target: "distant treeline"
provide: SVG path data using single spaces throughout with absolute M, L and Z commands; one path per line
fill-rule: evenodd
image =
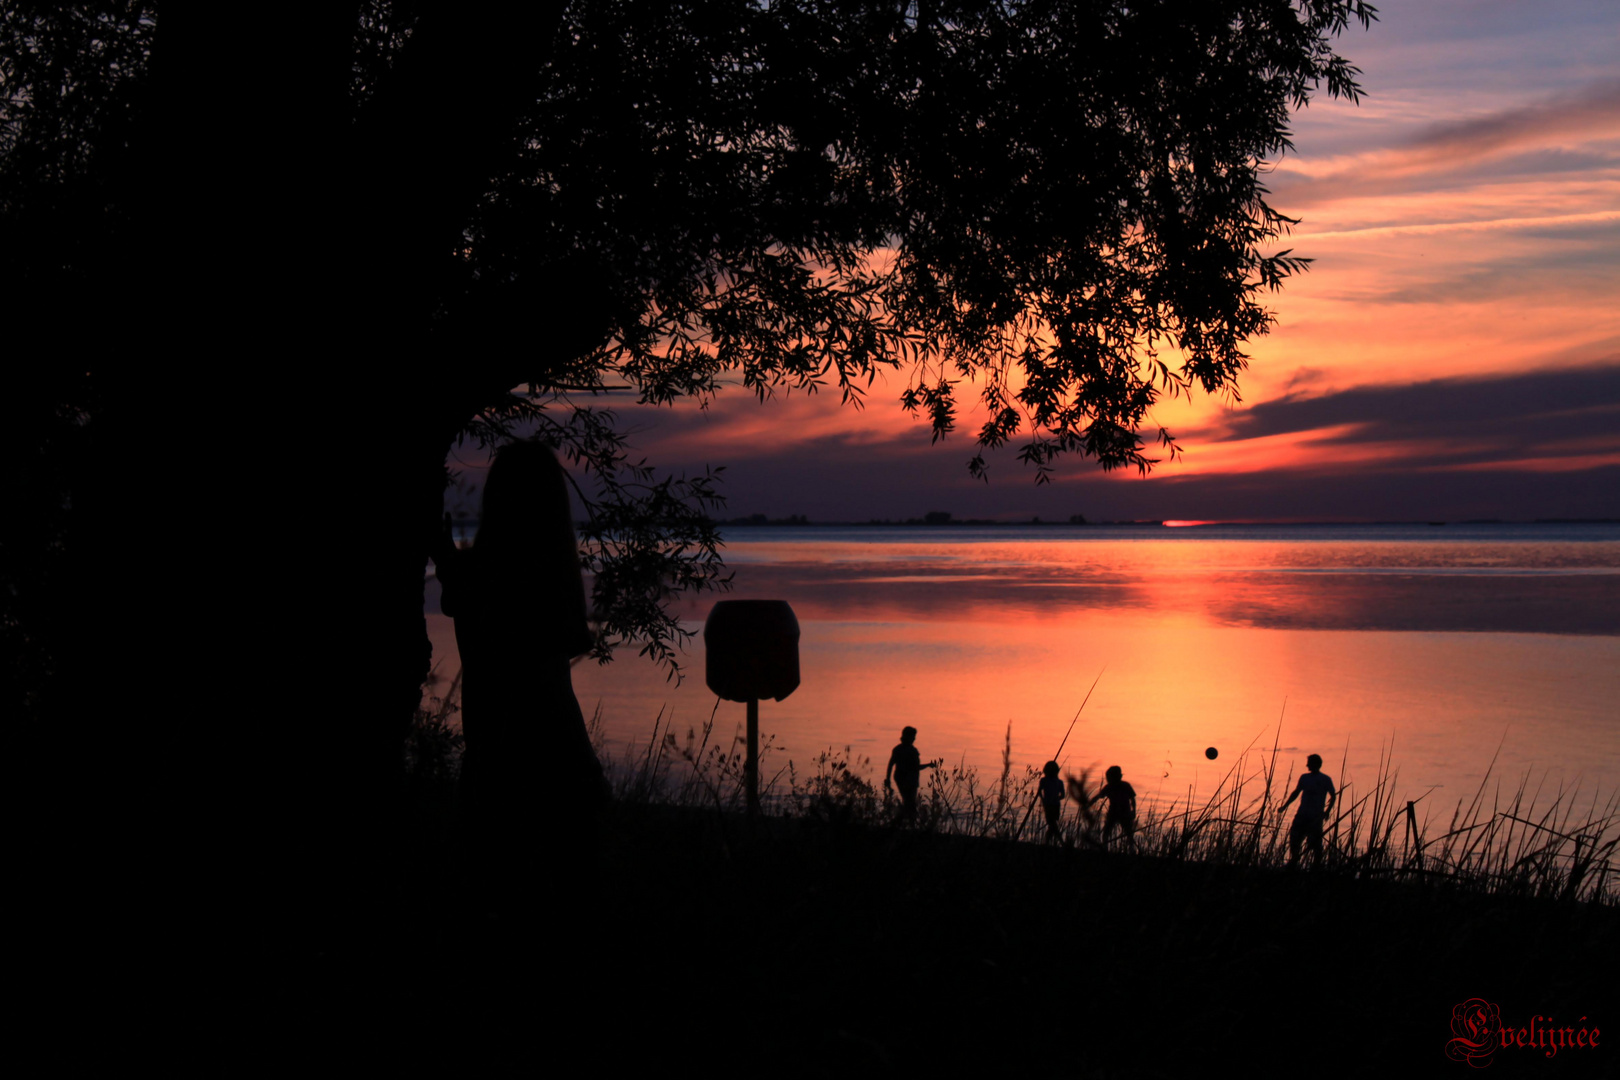
M 1071 515 L 1067 520 L 1044 520 L 1039 516 L 1015 520 L 976 518 L 960 519 L 945 511 L 931 511 L 922 516 L 903 519 L 886 519 L 873 518 L 863 521 L 812 522 L 806 515 L 793 515 L 783 518 L 770 518 L 764 513 L 713 522 L 718 525 L 771 526 L 785 526 L 818 524 L 844 527 L 868 525 L 873 526 L 1007 526 L 1040 525 L 1101 525 L 1158 526 L 1163 524 L 1162 520 L 1105 521 L 1091 522 L 1082 514 Z
M 1108 520 L 1090 521 L 1082 514 L 1071 515 L 1067 520 L 1047 520 L 1037 516 L 1027 519 L 956 518 L 950 512 L 932 511 L 922 516 L 902 519 L 879 519 L 812 522 L 807 516 L 797 514 L 774 519 L 763 514 L 709 521 L 712 526 L 806 526 L 811 525 L 845 527 L 874 526 L 1000 526 L 1067 525 L 1137 527 L 1164 526 L 1164 520 Z M 1263 522 L 1243 521 L 1198 523 L 1207 526 L 1232 525 L 1259 525 L 1271 528 L 1298 528 L 1364 526 L 1525 525 L 1620 525 L 1620 518 L 1538 518 L 1531 521 L 1516 521 L 1504 519 L 1470 519 L 1451 522 L 1444 521 L 1286 522 Z M 458 517 L 453 521 L 456 530 L 469 533 L 476 530 L 478 519 L 474 517 Z M 585 520 L 575 523 L 581 528 L 589 524 Z
M 1164 519 L 1089 520 L 1082 514 L 1073 514 L 1065 520 L 1044 519 L 1037 515 L 1027 519 L 957 518 L 948 511 L 930 511 L 921 516 L 901 519 L 873 518 L 865 520 L 826 521 L 812 522 L 806 515 L 791 515 L 781 518 L 771 518 L 763 514 L 712 521 L 714 525 L 751 526 L 796 526 L 815 525 L 845 527 L 871 526 L 976 526 L 1080 525 L 1089 526 L 1153 527 L 1166 525 Z M 1415 520 L 1365 521 L 1300 521 L 1280 522 L 1248 521 L 1181 523 L 1195 526 L 1254 525 L 1277 528 L 1284 527 L 1410 526 L 1479 525 L 1588 525 L 1620 524 L 1620 518 L 1537 518 L 1532 521 L 1497 519 L 1469 519 L 1452 522 Z

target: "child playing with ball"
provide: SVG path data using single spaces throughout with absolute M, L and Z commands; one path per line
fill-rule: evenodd
M 907 726 L 902 729 L 900 744 L 894 747 L 887 766 L 883 783 L 886 791 L 891 789 L 891 775 L 893 779 L 892 786 L 898 786 L 901 798 L 901 820 L 908 822 L 914 821 L 917 814 L 917 795 L 920 784 L 920 773 L 924 769 L 937 767 L 938 761 L 923 763 L 914 744 L 918 732 L 915 727 Z
M 1123 780 L 1121 768 L 1116 765 L 1108 768 L 1105 775 L 1107 782 L 1098 793 L 1097 799 L 1108 798 L 1109 806 L 1103 828 L 1103 843 L 1107 845 L 1113 833 L 1117 830 L 1121 833 L 1125 844 L 1134 850 L 1134 835 L 1136 819 L 1136 794 L 1131 785 Z
M 1048 761 L 1044 767 L 1038 791 L 1047 822 L 1046 842 L 1054 843 L 1058 842 L 1064 787 L 1059 777 L 1060 767 L 1058 761 Z

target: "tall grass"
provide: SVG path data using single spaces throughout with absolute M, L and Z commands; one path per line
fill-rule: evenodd
M 401 811 L 406 817 L 409 835 L 430 843 L 443 844 L 450 840 L 457 803 L 457 791 L 464 740 L 459 722 L 461 681 L 460 672 L 447 683 L 435 669 L 424 685 L 422 698 L 402 747 Z
M 1289 867 L 1289 818 L 1278 811 L 1293 785 L 1291 773 L 1281 773 L 1276 741 L 1268 751 L 1244 750 L 1209 795 L 1144 800 L 1133 836 L 1104 837 L 1089 770 L 1069 777 L 1060 832 L 1052 838 L 1035 800 L 1041 773 L 1033 766 L 1013 766 L 1009 723 L 997 776 L 988 784 L 966 760 L 926 771 L 915 820 L 902 823 L 898 800 L 875 780 L 874 762 L 848 749 L 827 748 L 805 764 L 782 762 L 769 735 L 760 746 L 761 805 L 765 817 L 845 825 L 898 826 L 930 833 L 1121 852 L 1140 857 L 1270 869 Z M 1434 808 L 1427 794 L 1407 801 L 1399 795 L 1398 774 L 1387 748 L 1368 782 L 1352 776 L 1346 758 L 1339 762 L 1337 801 L 1324 825 L 1322 858 L 1304 854 L 1300 866 L 1353 877 L 1404 880 L 1481 893 L 1617 905 L 1620 895 L 1612 860 L 1620 838 L 1620 796 L 1581 798 L 1578 788 L 1547 791 L 1528 774 L 1512 786 L 1493 778 L 1495 760 L 1473 795 L 1448 810 Z M 744 812 L 744 737 L 740 726 L 727 738 L 717 726 L 717 712 L 681 733 L 661 710 L 646 741 L 615 750 L 607 744 L 599 705 L 587 725 L 618 802 L 710 808 L 726 816 Z M 459 730 L 453 722 L 457 684 L 430 700 L 408 742 L 407 762 L 414 781 L 441 791 L 460 754 Z
M 1322 869 L 1354 876 L 1431 881 L 1476 892 L 1614 904 L 1620 901 L 1611 862 L 1620 837 L 1620 796 L 1580 801 L 1578 789 L 1545 791 L 1528 774 L 1508 790 L 1493 776 L 1494 760 L 1473 795 L 1447 812 L 1418 808 L 1429 796 L 1405 801 L 1398 796 L 1398 774 L 1386 749 L 1370 782 L 1357 781 L 1341 759 L 1338 798 L 1324 826 Z M 1277 811 L 1293 785 L 1278 773 L 1276 746 L 1267 754 L 1242 754 L 1210 795 L 1199 804 L 1191 796 L 1148 811 L 1136 836 L 1140 852 L 1156 856 L 1264 867 L 1287 866 L 1289 819 Z

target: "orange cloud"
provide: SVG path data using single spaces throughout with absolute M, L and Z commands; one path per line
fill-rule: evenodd
M 1285 157 L 1274 166 L 1276 174 L 1294 183 L 1279 184 L 1295 202 L 1306 204 L 1352 193 L 1367 193 L 1375 186 L 1464 171 L 1515 153 L 1584 146 L 1620 135 L 1620 80 L 1605 80 L 1535 103 L 1437 124 L 1398 145 L 1325 157 Z

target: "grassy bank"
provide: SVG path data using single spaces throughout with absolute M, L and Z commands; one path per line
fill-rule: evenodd
M 897 1071 L 989 1076 L 1183 1077 L 1220 1062 L 1309 1070 L 1314 1076 L 1463 1075 L 1468 1066 L 1444 1058 L 1453 1008 L 1475 996 L 1497 1004 L 1510 1024 L 1537 1016 L 1612 1028 L 1612 959 L 1620 945 L 1620 913 L 1607 905 L 1477 893 L 1405 882 L 1043 846 L 828 820 L 747 817 L 708 809 L 619 802 L 597 826 L 591 858 L 582 866 L 543 865 L 530 898 L 496 912 L 467 891 L 453 851 L 418 848 L 399 918 L 371 954 L 340 941 L 302 972 L 322 993 L 337 986 L 332 1012 L 352 1025 L 355 1001 L 394 1001 L 384 1039 L 423 1055 L 498 1056 L 515 1072 L 556 1066 L 558 1054 L 580 1055 L 594 1067 L 747 1076 L 845 1076 Z M 1613 1076 L 1616 1054 L 1605 1045 L 1548 1058 L 1529 1048 L 1498 1054 L 1491 1075 Z
M 1334 772 L 1339 784 L 1338 800 L 1324 827 L 1324 855 L 1317 870 L 1340 876 L 1394 880 L 1486 894 L 1620 905 L 1620 879 L 1611 866 L 1620 838 L 1620 795 L 1583 797 L 1579 791 L 1545 791 L 1527 775 L 1506 786 L 1488 771 L 1476 790 L 1449 808 L 1402 797 L 1394 764 L 1386 757 L 1367 781 L 1351 776 L 1343 762 Z M 1293 774 L 1281 772 L 1277 746 L 1237 754 L 1213 792 L 1144 808 L 1130 846 L 1135 855 L 1261 869 L 1283 868 L 1288 862 L 1288 820 L 1280 808 L 1292 786 Z M 1119 848 L 1119 837 L 1106 843 L 1096 800 L 1098 781 L 1086 772 L 1068 775 L 1061 831 L 1051 836 L 1033 802 L 1040 775 L 1033 767 L 1014 769 L 1009 725 L 997 774 L 987 777 L 966 763 L 925 772 L 914 829 L 922 832 L 1014 842 L 1048 842 L 1069 850 Z M 618 801 L 740 811 L 744 805 L 741 737 L 718 738 L 713 721 L 683 734 L 655 727 L 644 746 L 614 753 L 602 740 L 599 714 L 591 727 Z M 876 786 L 872 761 L 829 749 L 801 766 L 791 761 L 774 765 L 768 741 L 762 754 L 763 799 L 769 816 L 880 827 L 898 822 L 898 807 L 891 793 Z
M 881 1068 L 978 1062 L 1000 1076 L 1045 1062 L 1075 1076 L 1183 1076 L 1194 1065 L 1238 1060 L 1270 1065 L 1316 1060 L 1324 1075 L 1421 1074 L 1458 1066 L 1442 1057 L 1452 1008 L 1469 997 L 1485 997 L 1510 1017 L 1601 1015 L 1608 1005 L 1620 917 L 1609 907 L 1421 887 L 1381 880 L 1013 844 L 976 838 L 802 820 L 759 823 L 661 806 L 620 806 L 603 853 L 604 894 L 594 912 L 613 938 L 636 927 L 655 1003 L 638 1022 L 658 1043 L 714 1025 L 739 1045 L 793 1057 L 806 1075 L 830 1075 L 856 1063 Z M 1558 1068 L 1566 1075 L 1599 1075 L 1597 1054 L 1533 1061 L 1523 1051 L 1497 1071 Z
M 1071 808 L 1065 845 L 1013 842 L 1027 807 L 1028 777 L 945 769 L 926 798 L 920 827 L 897 828 L 862 764 L 836 754 L 776 773 L 774 813 L 753 821 L 737 811 L 739 768 L 735 745 L 716 746 L 712 731 L 655 735 L 612 767 L 617 796 L 595 829 L 585 865 L 544 864 L 527 901 L 491 913 L 468 896 L 445 823 L 454 768 L 423 753 L 405 890 L 415 914 L 384 945 L 385 956 L 335 953 L 320 962 L 333 985 L 358 968 L 484 1032 L 516 1068 L 552 1060 L 565 1047 L 605 1067 L 797 1076 L 914 1070 L 1105 1077 L 1183 1076 L 1219 1061 L 1306 1069 L 1320 1076 L 1465 1074 L 1468 1067 L 1443 1056 L 1454 1007 L 1475 996 L 1497 1004 L 1506 1023 L 1614 1027 L 1612 969 L 1620 928 L 1601 854 L 1576 854 L 1613 825 L 1518 796 L 1518 826 L 1485 794 L 1429 835 L 1377 783 L 1347 798 L 1325 866 L 1287 871 L 1267 815 L 1276 798 L 1275 772 L 1240 770 L 1206 805 L 1146 821 L 1136 854 L 1100 848 L 1088 819 Z M 1617 1054 L 1604 1045 L 1556 1053 L 1514 1046 L 1494 1055 L 1493 1075 L 1613 1075 Z M 426 1026 L 418 1038 L 456 1040 L 465 1028 Z

